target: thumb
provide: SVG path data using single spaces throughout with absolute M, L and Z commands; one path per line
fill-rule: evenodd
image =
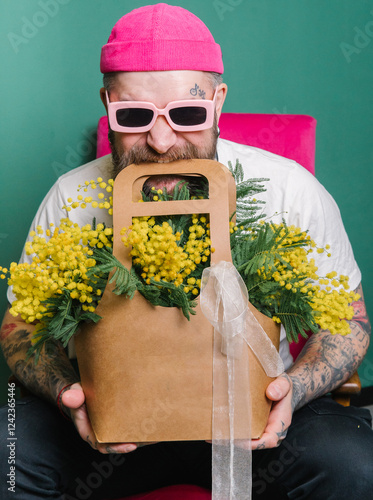
M 75 383 L 67 390 L 62 394 L 61 401 L 64 406 L 68 408 L 74 409 L 78 408 L 83 405 L 85 400 L 85 396 L 82 387 L 79 383 Z
M 290 381 L 285 376 L 280 376 L 268 385 L 266 390 L 266 394 L 269 399 L 273 401 L 278 401 L 282 399 L 289 393 L 291 386 Z

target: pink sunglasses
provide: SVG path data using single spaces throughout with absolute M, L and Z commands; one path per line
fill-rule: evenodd
M 138 101 L 126 101 L 110 102 L 107 90 L 106 97 L 110 127 L 113 131 L 129 133 L 140 133 L 149 131 L 153 126 L 156 120 L 159 115 L 164 116 L 172 129 L 176 131 L 186 131 L 184 132 L 199 131 L 213 127 L 216 94 L 218 94 L 216 89 L 212 100 L 205 100 L 195 99 L 175 101 L 171 102 L 163 109 L 158 109 L 153 103 Z

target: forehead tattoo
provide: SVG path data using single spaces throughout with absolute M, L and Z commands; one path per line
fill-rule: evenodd
M 196 82 L 194 87 L 190 89 L 190 93 L 192 96 L 196 96 L 198 95 L 201 99 L 205 99 L 206 97 L 206 93 L 203 89 L 202 90 Z

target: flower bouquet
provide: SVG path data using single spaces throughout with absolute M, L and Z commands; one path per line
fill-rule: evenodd
M 283 323 L 289 341 L 322 327 L 334 333 L 346 334 L 353 311 L 349 304 L 357 296 L 346 291 L 348 278 L 331 274 L 319 279 L 314 260 L 307 256 L 313 251 L 320 251 L 307 233 L 298 228 L 263 220 L 262 205 L 253 197 L 263 190 L 263 179 L 244 181 L 242 168 L 238 162 L 230 172 L 215 161 L 199 160 L 163 165 L 130 166 L 119 174 L 115 182 L 117 202 L 111 197 L 114 181 L 88 181 L 81 189 L 102 190 L 96 197 L 79 195 L 77 201 L 69 200 L 66 210 L 84 209 L 87 204 L 107 210 L 113 215 L 113 229 L 97 222 L 81 227 L 65 218 L 57 228 L 38 228 L 26 250 L 34 256 L 31 264 L 11 264 L 9 282 L 16 296 L 10 312 L 29 322 L 37 322 L 31 355 L 37 360 L 39 354 L 50 342 L 61 341 L 65 347 L 74 335 L 79 364 L 91 420 L 99 441 L 141 441 L 181 439 L 206 439 L 211 436 L 212 358 L 212 326 L 200 311 L 196 299 L 200 292 L 202 272 L 204 268 L 221 261 L 232 261 L 245 283 L 254 312 L 278 346 L 278 334 L 273 322 Z M 171 193 L 165 188 L 155 188 L 144 194 L 142 187 L 147 176 L 165 174 L 172 166 L 175 174 L 197 174 L 208 179 L 208 196 L 200 186 L 192 196 L 185 180 L 177 184 Z M 261 434 L 269 409 L 264 393 L 269 380 L 253 354 L 250 371 L 257 375 L 258 399 L 252 401 L 260 426 L 253 429 L 253 436 Z M 137 405 L 131 421 L 122 423 L 133 401 L 143 402 L 143 407 L 153 409 L 142 415 Z M 157 374 L 165 372 L 163 392 L 158 392 Z M 109 408 L 115 421 L 104 418 Z M 102 374 L 110 372 L 110 381 L 102 379 Z M 237 194 L 237 211 L 235 203 L 235 189 Z

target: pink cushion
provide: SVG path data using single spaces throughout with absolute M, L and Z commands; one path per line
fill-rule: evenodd
M 108 119 L 106 115 L 100 118 L 98 123 L 97 134 L 97 144 L 96 157 L 99 158 L 106 155 L 111 153 L 111 150 L 108 138 Z
M 310 116 L 302 115 L 260 114 L 232 113 L 222 113 L 219 123 L 222 138 L 236 142 L 260 148 L 296 161 L 312 173 L 315 174 L 315 142 L 316 120 Z
M 151 492 L 139 494 L 121 499 L 117 500 L 211 500 L 211 491 L 197 486 L 185 484 L 186 485 L 177 485 L 161 488 Z
M 296 161 L 312 173 L 315 174 L 315 140 L 316 120 L 310 116 L 301 115 L 252 114 L 238 113 L 222 113 L 219 123 L 222 138 L 263 149 Z M 97 158 L 111 153 L 107 136 L 108 130 L 107 116 L 102 116 L 99 121 L 98 126 L 97 149 Z

